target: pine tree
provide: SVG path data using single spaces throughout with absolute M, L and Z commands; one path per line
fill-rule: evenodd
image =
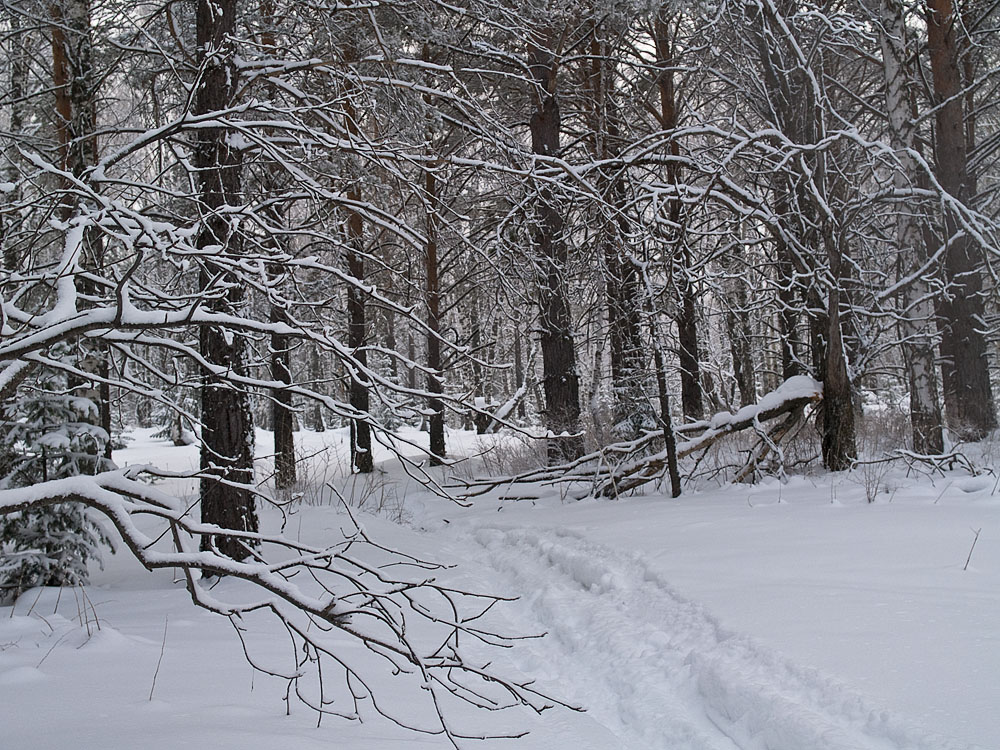
M 110 437 L 104 429 L 94 424 L 98 418 L 98 407 L 92 400 L 71 394 L 64 374 L 43 369 L 32 389 L 22 398 L 5 406 L 0 419 L 0 444 L 4 446 L 0 461 L 0 489 L 31 486 L 40 482 L 99 472 L 110 467 L 104 453 Z M 0 600 L 13 599 L 33 586 L 60 586 L 85 584 L 88 578 L 87 566 L 90 561 L 101 562 L 101 546 L 114 547 L 103 528 L 93 520 L 87 508 L 77 503 L 56 503 L 0 517 Z

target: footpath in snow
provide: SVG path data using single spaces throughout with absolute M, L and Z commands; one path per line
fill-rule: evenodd
M 637 557 L 599 545 L 571 532 L 559 530 L 480 528 L 471 537 L 488 552 L 483 559 L 500 574 L 512 593 L 520 594 L 524 626 L 547 631 L 542 658 L 555 672 L 548 681 L 557 683 L 619 737 L 624 748 L 666 750 L 954 750 L 972 747 L 915 731 L 814 670 L 799 668 L 780 656 L 756 645 L 751 639 L 724 631 L 700 606 L 679 596 Z

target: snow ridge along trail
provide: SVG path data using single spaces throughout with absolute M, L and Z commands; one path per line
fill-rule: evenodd
M 562 696 L 583 704 L 592 716 L 616 733 L 625 749 L 676 750 L 970 750 L 971 746 L 927 734 L 865 704 L 863 699 L 817 671 L 798 667 L 748 638 L 724 631 L 701 607 L 674 593 L 640 558 L 609 549 L 565 530 L 482 528 L 472 536 L 486 551 L 485 562 L 500 573 L 522 600 L 527 627 L 547 631 L 546 648 L 536 653 L 541 673 L 567 687 Z

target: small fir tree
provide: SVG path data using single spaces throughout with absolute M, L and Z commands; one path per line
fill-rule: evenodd
M 109 435 L 96 425 L 97 407 L 91 399 L 73 394 L 68 387 L 64 374 L 47 371 L 42 374 L 26 397 L 4 406 L 0 415 L 0 489 L 23 487 L 46 481 L 81 475 L 91 475 L 109 468 L 109 462 L 103 456 Z M 0 517 L 0 599 L 12 600 L 31 587 L 77 585 L 87 582 L 87 565 L 92 560 L 100 564 L 100 549 L 103 544 L 113 550 L 112 542 L 102 527 L 92 519 L 86 507 L 78 503 L 59 503 Z

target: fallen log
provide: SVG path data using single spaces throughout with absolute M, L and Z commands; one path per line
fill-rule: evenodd
M 593 495 L 613 497 L 661 478 L 666 470 L 666 449 L 650 453 L 649 448 L 664 440 L 662 430 L 647 432 L 632 441 L 610 445 L 565 464 L 531 470 L 514 476 L 477 478 L 460 482 L 459 486 L 471 491 L 468 496 L 479 495 L 498 487 L 531 482 L 550 484 L 569 482 L 589 482 L 593 484 Z M 794 427 L 800 423 L 805 407 L 822 399 L 822 384 L 808 376 L 795 376 L 761 398 L 758 403 L 746 406 L 735 412 L 720 412 L 710 419 L 684 425 L 674 430 L 679 438 L 694 433 L 701 433 L 689 439 L 679 439 L 676 446 L 678 460 L 705 450 L 726 436 L 754 427 L 765 436 L 762 424 L 782 416 L 789 415 L 773 432 L 770 446 L 765 442 L 764 448 L 749 460 L 754 465 L 748 470 L 746 466 L 736 477 L 741 481 L 751 474 L 775 444 L 794 431 Z

